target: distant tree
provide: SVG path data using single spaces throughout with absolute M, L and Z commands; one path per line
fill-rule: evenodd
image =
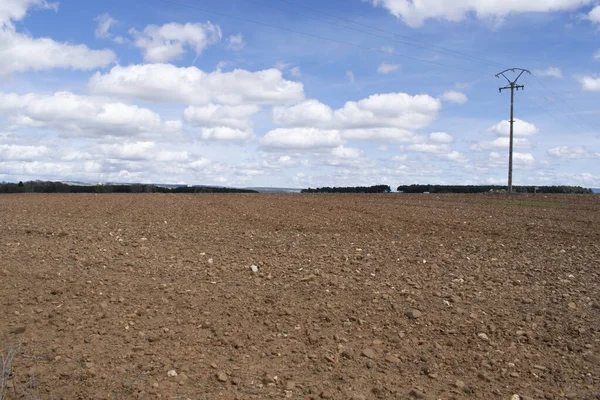
M 312 188 L 304 189 L 300 193 L 390 193 L 391 189 L 389 185 L 374 185 L 376 186 L 365 187 L 361 186 L 353 187 L 325 187 L 313 189 Z

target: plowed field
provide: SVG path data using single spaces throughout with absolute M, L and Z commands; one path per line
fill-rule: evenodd
M 43 399 L 312 399 L 517 399 L 600 399 L 600 204 L 598 196 L 543 196 L 377 195 L 136 195 L 5 195 L 0 197 L 0 331 L 5 345 L 20 346 L 8 384 L 8 399 L 35 397 Z

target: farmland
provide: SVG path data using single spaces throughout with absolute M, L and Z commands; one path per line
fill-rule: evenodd
M 509 399 L 516 393 L 524 399 L 583 399 L 600 393 L 600 203 L 595 195 L 545 196 L 442 195 L 156 194 L 49 194 L 0 196 L 0 334 L 12 347 L 22 342 L 9 380 L 8 399 L 20 398 L 37 384 L 40 398 L 67 399 L 267 399 L 271 398 L 316 399 Z

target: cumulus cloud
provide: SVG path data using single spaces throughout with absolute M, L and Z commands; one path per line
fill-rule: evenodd
M 17 32 L 12 26 L 0 27 L 0 71 L 0 76 L 16 72 L 37 71 L 59 68 L 61 69 L 88 70 L 106 66 L 112 63 L 117 59 L 115 53 L 109 50 L 92 50 L 84 45 L 76 45 L 58 42 L 48 38 L 34 38 L 27 34 Z
M 453 103 L 458 104 L 465 104 L 468 100 L 468 98 L 464 93 L 456 91 L 447 91 L 442 95 L 441 99 L 444 101 Z
M 558 158 L 569 159 L 578 159 L 589 158 L 590 154 L 588 150 L 583 146 L 560 146 L 558 147 L 552 148 L 548 150 L 548 155 Z
M 448 144 L 432 143 L 419 143 L 415 144 L 412 144 L 405 147 L 405 151 L 416 152 L 428 153 L 439 154 L 447 154 L 451 153 L 452 149 Z
M 365 99 L 347 102 L 341 109 L 333 110 L 328 106 L 316 100 L 308 100 L 291 107 L 274 107 L 273 112 L 273 122 L 279 125 L 284 125 L 290 127 L 314 127 L 329 130 L 338 130 L 343 138 L 349 140 L 377 140 L 395 142 L 414 142 L 422 139 L 413 132 L 430 125 L 437 117 L 441 104 L 439 100 L 427 95 L 419 95 L 413 96 L 403 93 L 375 94 Z
M 333 110 L 328 106 L 316 100 L 311 99 L 290 107 L 274 107 L 272 112 L 273 122 L 279 125 L 293 126 L 297 127 L 326 126 L 331 124 L 333 119 Z
M 317 161 L 317 164 L 322 163 L 326 165 L 337 167 L 356 168 L 364 168 L 373 164 L 365 158 L 364 153 L 361 149 L 342 146 L 338 146 L 331 150 L 330 155 L 321 157 L 321 160 Z
M 513 126 L 513 136 L 530 136 L 538 134 L 539 132 L 538 128 L 534 124 L 515 118 Z M 504 120 L 493 126 L 488 129 L 487 131 L 496 135 L 501 136 L 510 136 L 510 123 L 508 120 Z
M 142 142 L 134 142 L 114 144 L 106 144 L 100 145 L 99 149 L 102 156 L 105 158 L 129 161 L 151 160 L 161 162 L 166 162 L 175 161 L 182 162 L 190 159 L 190 154 L 185 151 L 180 151 L 176 152 L 170 151 L 158 150 L 155 142 L 149 141 L 144 141 Z
M 441 106 L 440 101 L 427 95 L 420 95 L 412 96 L 405 93 L 389 93 L 387 94 L 376 94 L 357 102 L 353 101 L 347 102 L 344 107 L 335 111 L 334 120 L 336 125 L 349 129 L 391 127 L 403 129 L 420 129 L 429 125 L 436 119 Z
M 513 162 L 515 166 L 528 167 L 534 166 L 536 162 L 535 157 L 530 153 L 524 153 L 514 152 L 513 155 Z M 497 152 L 490 152 L 487 164 L 491 167 L 502 168 L 507 166 L 508 162 L 508 154 L 501 154 Z
M 144 59 L 149 62 L 158 63 L 169 61 L 178 58 L 184 54 L 188 49 L 192 49 L 196 54 L 200 54 L 205 48 L 212 44 L 219 42 L 223 36 L 220 27 L 207 22 L 203 24 L 199 23 L 185 23 L 187 24 L 169 23 L 161 26 L 153 25 L 149 25 L 141 32 L 131 28 L 130 33 L 134 39 L 134 45 L 142 50 Z
M 561 69 L 554 67 L 548 67 L 547 69 L 543 70 L 536 70 L 532 71 L 534 75 L 542 77 L 552 77 L 561 79 L 563 78 L 563 74 L 561 70 Z
M 582 89 L 586 91 L 600 91 L 600 78 L 589 76 L 582 76 L 584 77 L 579 77 L 578 79 L 582 86 Z
M 115 66 L 107 74 L 97 73 L 90 78 L 89 87 L 94 94 L 114 95 L 162 103 L 166 102 L 196 105 L 204 105 L 212 102 L 227 105 L 254 104 L 277 104 L 294 103 L 304 99 L 304 88 L 302 83 L 287 80 L 283 78 L 281 71 L 273 68 L 254 72 L 238 69 L 228 72 L 218 70 L 208 73 L 195 67 L 181 68 L 171 64 L 141 64 L 143 65 Z
M 355 81 L 355 76 L 353 72 L 351 71 L 346 71 L 346 79 L 347 79 L 352 83 L 356 82 Z
M 445 156 L 450 161 L 460 163 L 465 163 L 469 160 L 464 155 L 457 151 L 453 151 Z
M 168 135 L 178 133 L 181 129 L 181 121 L 162 121 L 159 115 L 150 110 L 131 105 L 88 96 L 82 96 L 67 92 L 58 92 L 52 95 L 0 93 L 0 113 L 7 115 L 7 119 L 11 129 L 35 128 L 56 130 L 63 135 L 84 137 L 105 136 Z
M 542 0 L 517 1 L 475 0 L 463 0 L 454 2 L 433 0 L 414 1 L 410 0 L 369 0 L 373 5 L 385 8 L 393 15 L 402 20 L 411 27 L 420 27 L 426 19 L 438 19 L 456 22 L 463 20 L 472 13 L 477 17 L 483 19 L 495 18 L 500 19 L 511 14 L 534 12 L 549 12 L 573 10 L 585 5 L 592 4 L 596 0 L 556 0 L 552 1 Z M 588 17 L 596 21 L 596 14 L 593 10 Z
M 449 134 L 444 132 L 432 132 L 434 133 L 430 133 L 429 138 L 431 142 L 436 143 L 446 143 L 446 144 L 454 142 L 454 138 Z
M 392 72 L 396 71 L 400 68 L 400 64 L 391 64 L 384 62 L 379 65 L 377 72 L 380 74 L 388 74 Z
M 600 5 L 597 5 L 588 13 L 587 18 L 594 23 L 600 23 Z
M 4 144 L 0 144 L 0 162 L 5 161 L 32 161 L 48 155 L 49 149 L 45 146 L 32 146 L 24 145 Z
M 251 118 L 260 111 L 260 107 L 256 105 L 224 106 L 223 105 L 210 104 L 200 107 L 189 106 L 184 112 L 184 121 L 192 125 L 202 127 L 226 127 L 245 130 L 251 128 L 252 124 Z
M 253 138 L 254 136 L 252 131 L 247 129 L 239 129 L 223 126 L 220 126 L 212 128 L 201 128 L 201 136 L 203 140 L 212 141 L 235 142 L 244 142 L 249 140 Z
M 474 144 L 469 148 L 475 151 L 498 150 L 504 150 L 509 148 L 510 141 L 510 137 L 499 137 L 492 141 L 485 141 Z M 513 148 L 518 149 L 528 149 L 532 146 L 528 138 L 520 138 L 516 137 L 518 138 L 513 138 Z
M 246 44 L 244 40 L 243 36 L 240 32 L 236 35 L 232 35 L 227 38 L 227 48 L 231 50 L 236 51 L 242 50 L 245 46 Z
M 364 129 L 346 129 L 342 131 L 342 137 L 347 140 L 379 141 L 397 143 L 407 143 L 420 142 L 424 140 L 423 136 L 416 134 L 413 132 L 408 130 L 395 128 L 366 128 Z
M 0 4 L 0 28 L 6 25 L 10 25 L 12 21 L 19 21 L 23 19 L 31 8 L 38 9 L 51 9 L 58 10 L 58 3 L 49 2 L 45 0 L 3 0 Z
M 345 141 L 342 138 L 338 130 L 323 130 L 315 128 L 294 128 L 286 129 L 280 128 L 268 132 L 260 141 L 261 145 L 268 149 L 303 150 L 316 150 L 326 148 L 334 148 L 343 145 Z
M 332 150 L 332 155 L 337 158 L 354 159 L 362 157 L 364 153 L 363 152 L 362 150 L 355 148 L 350 148 L 342 146 L 338 146 Z

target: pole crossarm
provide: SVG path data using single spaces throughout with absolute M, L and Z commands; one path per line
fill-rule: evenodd
M 514 109 L 514 90 L 524 89 L 524 85 L 518 85 L 517 83 L 520 77 L 525 73 L 532 74 L 529 70 L 518 68 L 511 68 L 494 75 L 498 78 L 503 77 L 508 81 L 508 85 L 498 89 L 501 94 L 503 90 L 511 89 L 510 119 L 509 121 L 510 125 L 509 139 L 509 156 L 508 179 L 508 193 L 512 194 L 512 181 L 513 159 L 513 147 Z M 517 75 L 514 80 L 509 79 L 506 75 L 509 71 Z

